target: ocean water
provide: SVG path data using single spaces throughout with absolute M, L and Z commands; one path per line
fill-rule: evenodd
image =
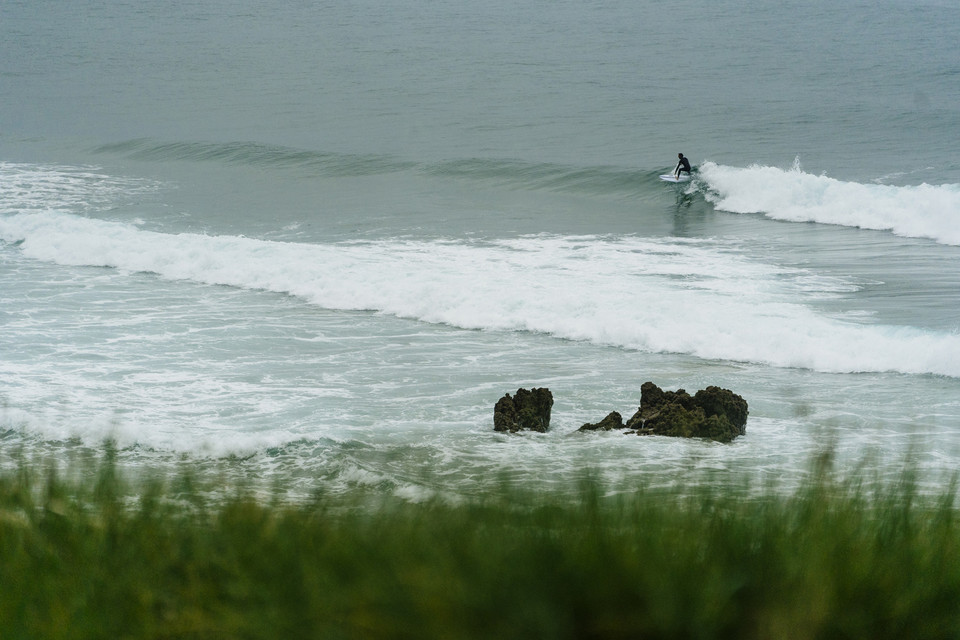
M 562 488 L 598 476 L 613 493 L 650 485 L 796 486 L 822 451 L 833 451 L 839 470 L 894 481 L 909 467 L 931 491 L 944 486 L 960 466 L 960 10 L 954 2 L 890 0 L 762 7 L 735 1 L 611 2 L 252 2 L 244 0 L 43 3 L 11 0 L 0 6 L 0 428 L 4 454 L 24 448 L 57 461 L 114 437 L 129 468 L 160 469 L 186 459 L 299 496 L 315 491 L 371 491 L 416 500 L 433 495 L 470 495 L 503 480 Z M 730 444 L 575 432 L 615 410 L 632 416 L 647 379 L 666 389 L 730 388 L 750 403 L 747 435 Z M 492 431 L 493 405 L 503 394 L 546 385 L 555 395 L 551 433 L 506 436 Z M 660 182 L 680 151 L 693 160 L 696 179 L 682 186 Z

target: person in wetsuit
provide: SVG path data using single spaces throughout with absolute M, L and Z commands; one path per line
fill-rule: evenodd
M 679 161 L 675 170 L 674 175 L 679 179 L 681 173 L 685 172 L 689 175 L 691 172 L 691 166 L 689 161 L 682 153 L 678 153 Z

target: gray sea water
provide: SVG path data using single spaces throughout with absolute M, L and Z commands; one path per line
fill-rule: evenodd
M 438 493 L 467 496 L 505 478 L 561 487 L 598 475 L 614 493 L 648 485 L 797 483 L 823 448 L 834 450 L 839 468 L 894 479 L 909 465 L 932 490 L 945 484 L 960 461 L 960 5 L 932 0 L 769 4 L 717 1 L 635 2 L 400 0 L 391 3 L 210 0 L 195 3 L 86 0 L 68 3 L 6 0 L 0 9 L 0 442 L 6 453 L 24 446 L 59 460 L 113 436 L 125 465 L 154 469 L 187 458 L 298 494 L 365 489 L 415 500 Z M 670 390 L 720 385 L 743 395 L 750 407 L 747 435 L 730 444 L 575 432 L 614 410 L 631 416 L 647 379 Z M 505 393 L 545 385 L 555 394 L 551 433 L 507 436 L 492 432 L 492 406 Z M 696 179 L 679 187 L 657 180 L 674 167 L 678 151 L 692 158 Z

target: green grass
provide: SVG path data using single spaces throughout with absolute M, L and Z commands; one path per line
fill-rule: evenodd
M 413 504 L 385 497 L 375 501 L 319 495 L 307 505 L 255 499 L 241 488 L 219 487 L 188 466 L 171 480 L 144 479 L 134 485 L 120 477 L 110 445 L 95 467 L 64 477 L 22 461 L 18 470 L 0 475 L 0 638 L 776 638 L 960 638 L 960 525 L 951 487 L 939 497 L 918 496 L 907 476 L 901 484 L 876 493 L 821 473 L 793 495 L 725 496 L 721 490 L 696 490 L 693 495 L 652 489 L 605 499 L 597 485 L 584 486 L 577 498 L 504 487 L 461 505 L 441 501 Z

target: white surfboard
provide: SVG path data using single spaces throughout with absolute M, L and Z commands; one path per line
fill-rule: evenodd
M 672 174 L 664 174 L 659 176 L 660 179 L 669 182 L 677 183 L 678 182 L 685 182 L 691 180 L 690 175 L 686 174 L 682 174 L 679 178 Z

